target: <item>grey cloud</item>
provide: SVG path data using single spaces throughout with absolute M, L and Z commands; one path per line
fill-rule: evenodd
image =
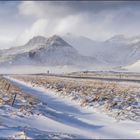
M 0 19 L 1 35 L 7 36 L 7 34 L 13 38 L 20 36 L 20 34 L 30 34 L 30 30 L 32 35 L 36 29 L 40 33 L 38 29 L 44 30 L 40 27 L 34 26 L 37 23 L 41 23 L 38 21 L 44 21 L 43 25 L 47 36 L 52 33 L 63 32 L 65 33 L 70 31 L 75 34 L 84 35 L 88 37 L 94 39 L 99 38 L 108 38 L 116 34 L 126 34 L 124 35 L 133 34 L 131 35 L 139 34 L 140 26 L 139 28 L 140 22 L 140 1 L 33 1 L 33 3 L 29 1 L 24 5 L 24 1 L 20 2 L 19 1 L 5 2 L 0 2 Z
M 114 10 L 122 8 L 128 8 L 128 7 L 133 9 L 138 8 L 140 7 L 140 2 L 138 1 L 82 1 L 78 0 L 80 1 L 53 1 L 39 2 L 37 3 L 42 3 L 47 4 L 51 6 L 62 7 L 72 11 L 68 11 L 72 13 L 77 12 L 99 12 L 105 10 Z

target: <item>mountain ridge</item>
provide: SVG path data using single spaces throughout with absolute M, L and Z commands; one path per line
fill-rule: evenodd
M 114 67 L 131 65 L 140 59 L 140 39 L 139 37 L 135 38 L 126 38 L 125 36 L 121 35 L 117 35 L 107 40 L 101 42 L 92 40 L 82 36 L 74 36 L 70 35 L 64 36 L 54 35 L 50 37 L 38 36 L 36 36 L 30 39 L 25 45 L 8 49 L 6 50 L 0 51 L 0 61 L 1 65 L 26 65 L 24 64 L 31 65 L 54 65 L 52 66 L 61 65 L 76 65 L 86 67 L 91 67 L 95 68 L 97 66 L 109 66 Z M 133 40 L 137 39 L 137 41 L 136 42 Z M 80 48 L 82 50 L 82 54 L 80 50 Z M 90 55 L 88 54 L 85 53 L 90 53 Z
M 18 48 L 11 56 L 10 58 L 8 54 L 8 61 L 6 58 L 2 63 L 2 65 L 43 65 L 54 65 L 52 66 L 61 65 L 76 65 L 83 66 L 83 64 L 87 66 L 88 65 L 95 61 L 95 58 L 82 56 L 83 55 L 79 54 L 77 50 L 72 46 L 65 41 L 60 37 L 57 35 L 55 35 L 49 38 L 46 38 L 38 36 L 39 37 L 34 37 L 28 41 L 25 45 Z M 41 39 L 41 43 L 40 41 Z

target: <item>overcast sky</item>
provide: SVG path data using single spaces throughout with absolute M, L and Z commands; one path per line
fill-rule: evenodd
M 89 2 L 83 1 L 65 1 L 61 2 L 57 1 L 20 1 L 10 1 L 8 2 L 0 2 L 0 48 L 5 48 L 11 46 L 24 44 L 27 41 L 34 36 L 39 35 L 43 35 L 48 37 L 54 34 L 63 34 L 70 33 L 78 35 L 82 35 L 90 38 L 94 40 L 103 40 L 107 39 L 112 36 L 118 34 L 123 34 L 129 36 L 140 35 L 140 1 L 131 2 L 133 1 L 123 1 L 125 2 L 119 1 L 102 1 L 98 2 L 94 1 L 87 1 Z

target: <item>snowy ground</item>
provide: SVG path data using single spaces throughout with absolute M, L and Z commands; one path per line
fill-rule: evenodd
M 76 103 L 65 98 L 65 99 L 57 95 L 53 92 L 45 89 L 41 87 L 33 87 L 31 84 L 19 81 L 9 77 L 7 77 L 11 82 L 17 86 L 24 92 L 38 98 L 40 103 L 35 107 L 32 114 L 26 113 L 28 114 L 23 114 L 19 112 L 15 113 L 17 109 L 16 107 L 12 107 L 8 105 L 1 106 L 0 109 L 0 138 L 62 138 L 75 138 L 73 139 L 80 138 L 140 138 L 140 122 L 128 121 L 123 121 L 117 122 L 116 120 L 98 112 L 95 110 L 91 110 L 86 108 L 82 108 Z
M 25 75 L 21 76 L 15 76 L 15 78 L 26 82 L 26 83 L 30 83 L 34 86 L 38 86 L 45 87 L 45 88 L 53 90 L 55 93 L 64 98 L 68 98 L 75 101 L 75 102 L 79 103 L 80 106 L 89 107 L 93 109 L 97 108 L 99 110 L 117 119 L 118 120 L 124 120 L 128 119 L 138 121 L 140 121 L 140 93 L 139 95 L 140 90 L 139 83 L 131 82 L 120 82 L 117 80 L 113 82 L 112 81 L 98 80 L 92 79 L 74 78 L 58 76 L 37 75 Z
M 64 65 L 65 66 L 58 66 L 52 67 L 54 66 L 50 67 L 52 66 L 33 66 L 25 65 L 23 66 L 14 66 L 4 67 L 0 67 L 0 74 L 34 74 L 43 73 L 47 73 L 49 71 L 51 73 L 56 73 L 61 74 L 59 73 L 69 72 L 80 71 L 80 68 L 77 67 Z

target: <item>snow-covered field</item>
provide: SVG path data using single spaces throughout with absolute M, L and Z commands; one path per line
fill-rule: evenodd
M 52 65 L 52 67 L 50 66 L 46 67 L 48 66 L 36 66 L 38 65 L 34 66 L 24 65 L 23 66 L 19 66 L 5 67 L 1 67 L 0 70 L 0 74 L 34 74 L 43 73 L 47 73 L 49 71 L 51 73 L 55 73 L 60 74 L 61 72 L 61 74 L 65 72 L 69 73 L 72 72 L 76 71 L 80 71 L 80 69 L 76 67 L 69 66 L 63 65 L 65 66 L 57 66 L 53 67 Z
M 3 138 L 61 138 L 59 139 L 66 138 L 75 138 L 73 139 L 82 138 L 140 138 L 140 121 L 133 121 L 129 119 L 121 120 L 119 121 L 103 112 L 102 113 L 96 108 L 85 106 L 87 107 L 81 107 L 78 102 L 78 100 L 71 100 L 71 96 L 61 96 L 60 91 L 56 91 L 52 88 L 46 88 L 42 86 L 38 83 L 39 84 L 34 84 L 29 81 L 23 81 L 7 76 L 6 79 L 10 80 L 9 82 L 17 87 L 18 87 L 18 91 L 21 94 L 17 96 L 14 106 L 6 104 L 1 104 L 0 109 L 0 137 Z M 32 104 L 31 102 L 26 100 L 28 99 L 32 100 Z M 29 107 L 29 102 L 33 106 Z M 21 106 L 26 109 L 21 109 L 20 105 Z M 31 79 L 31 77 L 28 78 Z M 3 92 L 5 91 L 0 91 Z

